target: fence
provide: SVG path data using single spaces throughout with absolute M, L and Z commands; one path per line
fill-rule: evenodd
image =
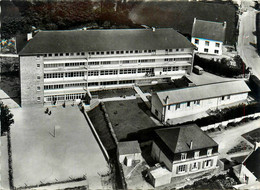
M 255 118 L 260 117 L 260 113 L 253 113 L 255 114 L 251 114 L 249 115 L 236 118 L 225 121 L 224 121 L 217 123 L 201 127 L 201 128 L 203 131 L 207 131 L 207 130 L 215 128 L 220 127 L 220 126 L 225 127 L 230 123 L 235 123 L 239 122 L 244 119 L 247 118 Z

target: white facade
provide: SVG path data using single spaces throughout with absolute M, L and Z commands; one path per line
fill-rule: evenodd
M 169 119 L 171 119 L 190 115 L 206 111 L 209 109 L 215 109 L 219 107 L 237 102 L 246 100 L 248 96 L 248 93 L 240 93 L 242 94 L 237 94 L 229 95 L 213 98 L 204 99 L 192 101 L 182 102 L 180 103 L 163 106 L 157 95 L 155 93 L 152 97 L 152 105 L 151 110 L 154 115 L 160 120 L 164 122 L 165 122 Z
M 153 141 L 151 154 L 153 158 L 153 159 L 160 163 L 164 163 L 168 170 L 172 173 L 172 177 L 176 177 L 195 173 L 209 170 L 214 169 L 217 167 L 218 153 L 211 154 L 205 155 L 200 155 L 199 156 L 199 151 L 194 150 L 194 155 L 195 156 L 191 158 L 187 158 L 180 160 L 170 161 L 166 156 L 160 149 L 157 144 Z M 196 153 L 195 155 L 195 152 L 198 152 L 198 154 Z
M 129 87 L 135 84 L 150 84 L 154 81 L 165 82 L 174 78 L 179 78 L 186 74 L 191 72 L 193 61 L 193 49 L 189 48 L 183 48 L 181 49 L 153 50 L 117 51 L 67 53 L 52 53 L 35 56 L 20 56 L 21 88 L 21 93 L 22 105 L 33 103 L 56 102 L 81 99 L 85 94 L 87 90 L 91 91 L 115 88 Z M 32 88 L 29 92 L 26 86 L 33 81 L 33 88 L 37 93 L 37 97 L 30 97 L 35 94 L 31 94 Z M 35 70 L 32 74 L 27 70 Z M 37 61 L 37 67 L 35 64 Z
M 191 41 L 195 46 L 196 44 L 197 50 L 196 48 L 195 52 L 206 54 L 217 55 L 222 55 L 222 50 L 223 42 L 219 41 L 215 41 L 213 40 L 200 38 L 192 37 Z

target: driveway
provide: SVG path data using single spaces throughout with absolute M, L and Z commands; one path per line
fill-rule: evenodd
M 220 152 L 219 158 L 224 158 L 231 159 L 229 158 L 234 156 L 233 155 L 229 155 L 225 153 L 236 145 L 242 140 L 251 144 L 241 136 L 243 134 L 258 128 L 260 128 L 260 119 L 258 119 L 253 121 L 252 121 L 233 128 L 226 130 L 218 132 L 210 133 L 208 135 L 219 144 L 219 154 Z
M 238 42 L 237 47 L 238 53 L 246 64 L 247 66 L 252 68 L 252 73 L 258 77 L 259 79 L 260 75 L 260 59 L 257 52 L 256 45 L 257 40 L 256 39 L 256 35 L 253 34 L 256 30 L 256 15 L 257 11 L 253 8 L 252 8 L 254 5 L 254 1 L 242 1 L 241 8 L 244 11 L 242 15 L 239 15 L 239 31 Z

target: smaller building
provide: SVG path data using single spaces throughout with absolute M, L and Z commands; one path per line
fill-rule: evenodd
M 260 150 L 259 145 L 260 143 L 256 143 L 255 148 L 245 159 L 242 163 L 243 164 L 234 167 L 234 172 L 242 184 L 244 184 L 244 186 L 242 186 L 238 189 L 252 189 L 249 187 L 253 187 L 257 186 L 260 187 L 260 181 L 259 183 L 260 177 L 260 164 L 259 166 L 260 160 Z
M 200 20 L 194 18 L 194 21 L 192 31 L 192 36 L 191 41 L 195 46 L 196 44 L 197 49 L 196 51 L 200 53 L 210 54 L 217 55 L 222 55 L 222 47 L 225 40 L 226 26 L 226 22 L 216 22 Z
M 148 172 L 149 179 L 151 180 L 151 184 L 155 187 L 156 187 L 168 184 L 171 182 L 171 172 L 166 168 L 160 165 L 156 166 L 155 166 L 149 169 Z
M 229 104 L 238 102 L 246 100 L 250 91 L 250 90 L 246 83 L 242 80 L 235 80 L 237 81 L 232 81 L 196 86 L 194 86 L 181 89 L 177 89 L 165 91 L 157 92 L 152 95 L 152 101 L 151 111 L 157 118 L 163 122 L 166 122 L 167 120 L 190 115 L 205 111 L 209 109 L 214 109 L 220 106 L 225 106 Z
M 127 141 L 125 142 L 119 142 L 118 145 L 118 155 L 119 161 L 122 165 L 123 162 L 126 166 L 132 166 L 133 161 L 142 161 L 141 150 L 138 141 Z
M 203 172 L 212 170 L 217 168 L 218 152 L 218 144 L 201 130 L 196 124 L 177 127 L 173 127 L 161 129 L 155 131 L 155 137 L 153 142 L 152 147 L 151 155 L 154 160 L 163 165 L 171 172 L 171 177 L 177 177 L 185 175 L 192 174 L 199 172 Z M 151 180 L 153 181 L 154 176 Z M 162 172 L 163 174 L 166 172 Z

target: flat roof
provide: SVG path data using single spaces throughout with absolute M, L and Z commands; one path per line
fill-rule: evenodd
M 203 20 L 195 19 L 193 24 L 192 33 L 192 37 L 202 38 L 212 40 L 224 42 L 225 40 L 226 24 L 222 23 L 224 22 L 219 22 L 207 21 Z
M 235 94 L 250 92 L 251 91 L 247 85 L 243 80 L 236 80 L 232 81 L 224 82 L 195 86 L 189 87 L 181 89 L 176 89 L 158 92 L 156 93 L 159 99 L 164 106 L 179 103 L 191 101 L 198 100 L 213 98 L 218 97 Z M 168 101 L 166 101 L 166 97 L 168 97 Z
M 47 31 L 39 31 L 27 44 L 19 53 L 19 55 L 29 55 L 35 54 L 56 53 L 78 52 L 101 51 L 129 50 L 154 50 L 163 49 L 186 48 L 193 48 L 194 46 L 188 39 L 178 32 L 171 28 L 166 28 L 162 29 L 155 29 L 155 32 L 151 29 L 120 29 L 86 30 L 79 30 Z

